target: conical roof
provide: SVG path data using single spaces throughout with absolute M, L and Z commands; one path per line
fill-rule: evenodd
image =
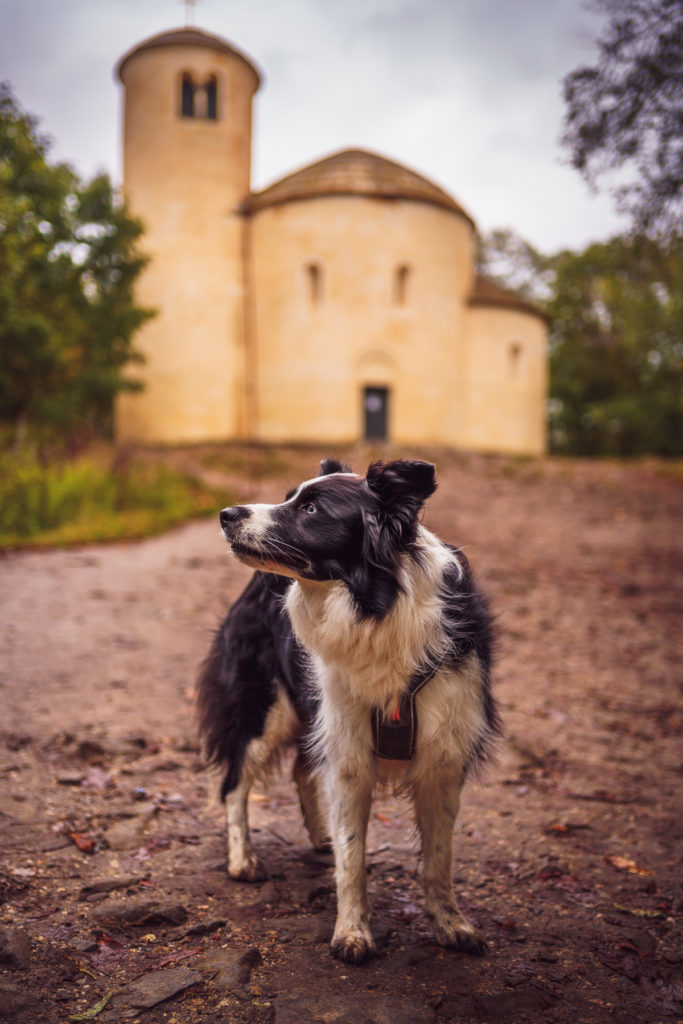
M 426 178 L 402 165 L 377 154 L 361 149 L 345 149 L 303 168 L 281 179 L 262 191 L 251 194 L 245 202 L 244 210 L 251 211 L 288 202 L 335 195 L 356 195 L 389 199 L 411 199 L 439 206 L 461 215 L 474 226 L 473 220 L 451 196 Z
M 548 321 L 548 316 L 538 307 L 515 292 L 503 287 L 490 278 L 483 275 L 476 275 L 472 290 L 468 300 L 468 306 L 495 307 L 515 310 L 532 314 L 537 316 L 544 320 Z
M 258 69 L 251 60 L 231 44 L 222 38 L 196 29 L 187 27 L 183 28 L 167 31 L 151 37 L 141 42 L 125 54 L 118 63 L 115 70 L 118 76 L 122 81 L 122 72 L 125 65 L 132 57 L 145 50 L 160 47 L 176 45 L 201 47 L 205 49 L 212 49 L 236 57 L 245 63 L 252 71 L 256 77 L 256 89 L 260 85 L 261 75 Z

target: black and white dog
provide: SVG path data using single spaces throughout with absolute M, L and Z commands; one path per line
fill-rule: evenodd
M 410 793 L 421 838 L 426 911 L 438 943 L 474 954 L 483 953 L 487 944 L 457 909 L 451 879 L 453 830 L 465 775 L 487 752 L 499 726 L 490 687 L 491 618 L 462 552 L 439 540 L 418 521 L 424 502 L 436 489 L 434 467 L 427 462 L 402 460 L 371 465 L 363 478 L 333 459 L 322 462 L 320 476 L 303 483 L 280 504 L 231 506 L 219 513 L 223 532 L 237 558 L 258 571 L 220 628 L 199 680 L 200 721 L 209 760 L 224 772 L 221 795 L 226 801 L 229 876 L 253 882 L 266 875 L 249 839 L 246 802 L 253 781 L 264 774 L 286 744 L 299 746 L 294 771 L 306 824 L 314 846 L 322 847 L 330 834 L 335 856 L 338 908 L 331 952 L 344 961 L 358 964 L 374 953 L 365 872 L 365 842 L 373 785 L 381 780 Z M 316 776 L 324 780 L 329 808 L 329 827 L 318 804 Z

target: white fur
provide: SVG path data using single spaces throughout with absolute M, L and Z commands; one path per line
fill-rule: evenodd
M 481 698 L 481 667 L 473 652 L 458 670 L 441 668 L 417 696 L 418 725 L 417 752 L 410 762 L 384 762 L 373 754 L 369 711 L 374 705 L 390 710 L 428 655 L 438 661 L 446 648 L 439 591 L 445 570 L 458 562 L 453 552 L 422 526 L 418 531 L 419 560 L 405 554 L 398 577 L 403 590 L 385 619 L 360 618 L 344 583 L 299 580 L 287 591 L 286 606 L 299 640 L 311 654 L 321 702 L 314 740 L 327 789 L 337 877 L 338 917 L 332 944 L 333 951 L 344 960 L 358 963 L 374 951 L 365 876 L 364 852 L 372 789 L 377 781 L 388 781 L 408 790 L 412 798 L 422 842 L 426 909 L 439 942 L 480 952 L 484 945 L 457 909 L 451 885 L 452 836 L 463 778 L 474 738 L 484 736 L 487 728 Z

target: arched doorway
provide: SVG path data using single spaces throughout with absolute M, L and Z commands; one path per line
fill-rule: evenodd
M 363 392 L 363 408 L 364 440 L 387 440 L 388 436 L 389 408 L 389 391 L 388 387 L 366 386 Z

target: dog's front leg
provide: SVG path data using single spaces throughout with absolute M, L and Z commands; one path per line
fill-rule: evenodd
M 365 866 L 365 848 L 372 789 L 372 780 L 368 772 L 360 776 L 343 770 L 329 769 L 328 774 L 332 836 L 334 849 L 337 892 L 337 919 L 330 949 L 334 956 L 348 963 L 359 964 L 377 952 L 370 928 L 370 919 Z
M 486 941 L 466 919 L 457 906 L 452 886 L 452 851 L 454 827 L 459 807 L 462 782 L 459 774 L 446 776 L 437 773 L 416 783 L 413 790 L 416 817 L 422 841 L 423 867 L 423 883 L 426 913 L 432 924 L 435 938 L 440 945 L 451 947 L 473 955 L 483 955 L 487 948 Z

